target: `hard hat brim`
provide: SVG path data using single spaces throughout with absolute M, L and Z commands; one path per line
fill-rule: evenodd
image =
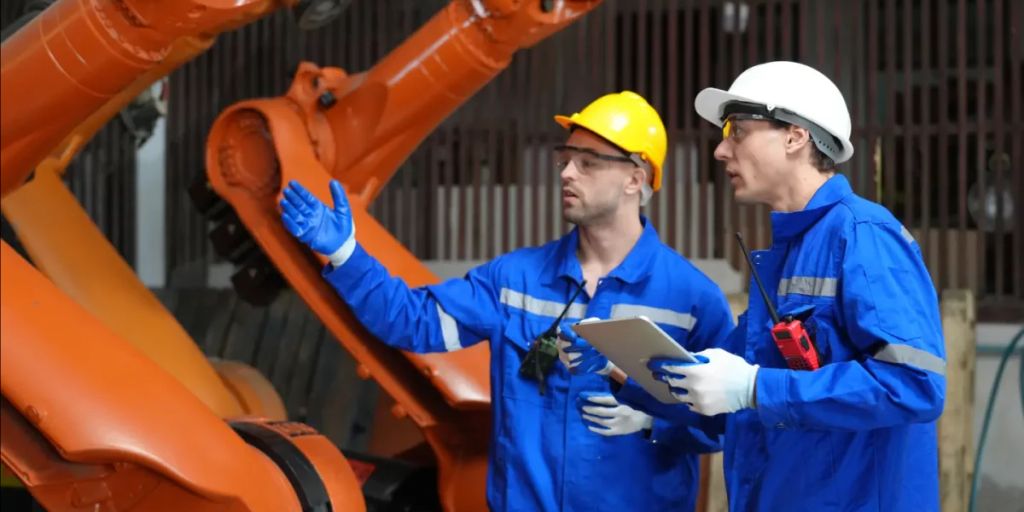
M 730 93 L 724 90 L 715 88 L 706 88 L 699 93 L 694 101 L 694 106 L 697 113 L 703 118 L 716 126 L 720 127 L 724 124 L 722 116 L 724 106 L 728 103 L 736 101 L 763 104 L 762 101 Z M 852 157 L 854 150 L 851 141 L 847 138 L 839 138 L 842 145 L 842 151 L 835 160 L 837 164 L 847 161 Z
M 694 101 L 694 106 L 697 113 L 706 120 L 719 127 L 723 125 L 722 115 L 724 106 L 730 102 L 739 101 L 755 103 L 762 103 L 757 100 L 730 93 L 724 90 L 715 88 L 706 88 L 697 95 Z
M 555 115 L 554 118 L 555 122 L 557 123 L 565 129 L 569 130 L 574 123 L 569 116 L 561 115 Z

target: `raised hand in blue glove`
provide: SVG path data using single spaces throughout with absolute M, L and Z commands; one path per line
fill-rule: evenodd
M 576 374 L 596 373 L 603 376 L 609 375 L 616 366 L 571 329 L 575 321 L 563 321 L 559 327 L 559 338 L 558 342 L 559 358 L 571 373 Z
M 316 252 L 328 256 L 334 267 L 339 267 L 350 257 L 355 248 L 355 228 L 346 194 L 338 181 L 332 180 L 329 185 L 335 207 L 330 209 L 299 183 L 292 180 L 284 190 L 284 197 L 280 203 L 282 211 L 282 221 L 289 232 Z

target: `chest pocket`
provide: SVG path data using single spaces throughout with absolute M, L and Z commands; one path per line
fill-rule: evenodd
M 519 374 L 519 368 L 535 339 L 544 333 L 550 326 L 554 319 L 534 318 L 530 315 L 513 313 L 505 326 L 500 354 L 501 359 L 502 397 L 516 401 L 537 404 L 549 408 L 554 408 L 563 404 L 568 388 L 568 372 L 560 361 L 556 360 L 546 378 L 544 396 L 539 393 L 538 383 Z
M 835 362 L 851 360 L 856 357 L 855 351 L 851 350 L 850 345 L 844 342 L 839 329 L 839 319 L 834 300 L 810 300 L 794 298 L 779 305 L 779 317 L 791 316 L 802 321 L 803 325 L 818 351 L 823 365 Z

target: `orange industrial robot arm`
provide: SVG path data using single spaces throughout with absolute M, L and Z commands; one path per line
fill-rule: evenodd
M 0 385 L 3 393 L 0 435 L 3 440 L 2 460 L 32 491 L 35 497 L 49 510 L 150 510 L 297 511 L 310 500 L 314 490 L 336 506 L 362 510 L 362 500 L 352 470 L 328 440 L 314 433 L 251 420 L 226 424 L 171 376 L 64 295 L 3 242 L 0 281 Z M 316 482 L 294 482 L 304 473 L 284 471 L 280 459 L 288 457 L 312 466 Z M 291 447 L 266 446 L 274 442 Z
M 78 126 L 147 72 L 181 62 L 178 55 L 189 52 L 190 45 L 200 52 L 216 34 L 233 29 L 265 15 L 283 5 L 292 6 L 300 0 L 150 0 L 74 1 L 58 1 L 4 41 L 0 53 L 0 102 L 3 112 L 0 130 L 0 192 L 4 196 L 22 184 L 32 169 Z
M 239 417 L 227 425 L 215 413 L 238 408 L 217 397 L 218 389 L 182 376 L 185 367 L 161 368 L 150 358 L 120 337 L 139 334 L 110 328 L 66 295 L 75 284 L 66 279 L 50 282 L 3 243 L 2 268 L 0 387 L 4 395 L 0 409 L 2 460 L 49 510 L 277 510 L 363 509 L 364 501 L 351 467 L 331 442 L 305 425 Z M 2 45 L 2 183 L 5 200 L 43 156 L 51 155 L 34 184 L 41 203 L 67 195 L 57 176 L 71 155 L 140 90 L 210 46 L 217 31 L 232 29 L 277 7 L 275 2 L 234 2 L 216 6 L 194 2 L 81 2 L 68 0 L 49 9 Z M 45 225 L 44 214 L 28 195 L 19 207 L 4 200 L 5 213 L 18 215 L 20 227 Z M 53 254 L 38 254 L 52 274 Z M 32 241 L 33 249 L 46 249 L 46 237 Z M 235 368 L 220 376 L 230 382 Z M 80 287 L 78 291 L 95 295 L 95 290 Z
M 360 375 L 375 378 L 396 403 L 393 414 L 412 418 L 436 454 L 440 473 L 440 497 L 447 510 L 483 510 L 489 419 L 488 354 L 486 344 L 450 354 L 419 355 L 398 353 L 374 339 L 358 323 L 319 274 L 324 262 L 299 245 L 282 227 L 277 205 L 284 182 L 298 180 L 324 200 L 328 200 L 328 179 L 337 178 L 349 189 L 360 244 L 411 287 L 436 282 L 436 277 L 365 211 L 367 205 L 417 145 L 450 113 L 508 65 L 516 50 L 529 46 L 568 25 L 598 5 L 600 1 L 455 0 L 434 16 L 424 27 L 367 72 L 351 76 L 336 68 L 320 68 L 304 62 L 285 97 L 247 101 L 232 106 L 217 119 L 208 139 L 206 163 L 210 185 L 233 208 L 261 249 L 333 334 L 358 359 Z

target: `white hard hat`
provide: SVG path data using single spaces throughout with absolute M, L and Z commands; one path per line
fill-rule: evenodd
M 776 61 L 757 65 L 749 68 L 739 75 L 727 91 L 715 88 L 706 88 L 698 94 L 695 100 L 695 109 L 700 116 L 718 126 L 723 126 L 724 118 L 733 113 L 750 113 L 790 123 L 808 129 L 816 146 L 837 164 L 848 160 L 852 157 L 854 149 L 850 141 L 851 121 L 845 100 L 836 85 L 822 73 L 811 67 L 796 62 Z

